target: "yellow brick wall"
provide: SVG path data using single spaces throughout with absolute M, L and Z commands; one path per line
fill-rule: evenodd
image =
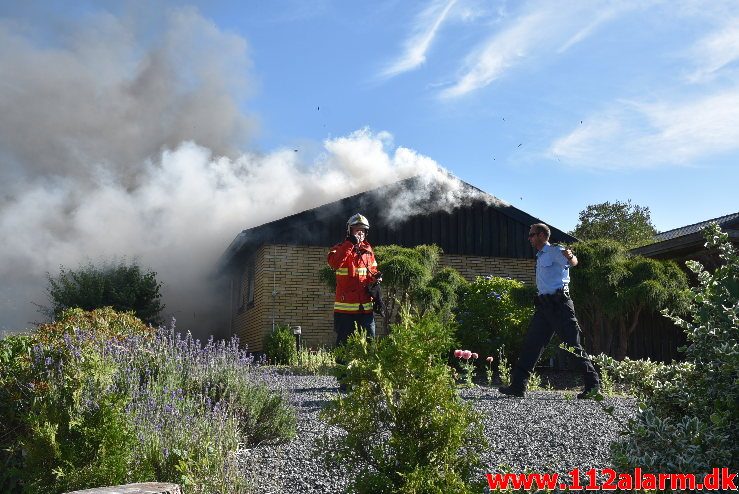
M 335 340 L 333 329 L 333 292 L 320 281 L 318 273 L 326 263 L 327 248 L 284 245 L 264 245 L 255 253 L 255 293 L 253 306 L 245 308 L 233 317 L 232 330 L 251 351 L 262 351 L 263 338 L 271 331 L 273 325 L 301 325 L 303 342 L 307 346 L 314 347 L 332 345 Z
M 254 255 L 255 271 L 254 304 L 235 311 L 232 317 L 232 333 L 237 335 L 250 351 L 258 352 L 263 350 L 263 339 L 275 325 L 301 325 L 303 345 L 310 347 L 331 346 L 336 342 L 333 330 L 333 307 L 334 293 L 320 281 L 318 274 L 325 264 L 328 247 L 313 247 L 282 245 L 264 245 Z M 534 260 L 453 255 L 443 255 L 441 261 L 443 265 L 456 268 L 469 282 L 479 275 L 509 276 L 527 283 L 534 283 Z M 381 317 L 376 317 L 377 335 L 383 334 Z M 243 273 L 241 278 L 235 280 L 235 285 L 248 283 Z
M 509 277 L 527 283 L 531 284 L 535 283 L 535 259 L 527 259 L 500 258 L 443 254 L 441 260 L 441 265 L 452 267 L 459 271 L 462 276 L 468 281 L 474 281 L 476 276 L 491 275 L 501 277 Z

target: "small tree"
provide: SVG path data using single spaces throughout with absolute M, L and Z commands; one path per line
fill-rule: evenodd
M 56 319 L 63 311 L 70 308 L 80 308 L 88 311 L 108 306 L 119 312 L 132 312 L 140 319 L 148 324 L 157 325 L 161 324 L 160 313 L 165 307 L 161 300 L 160 290 L 163 284 L 156 280 L 156 272 L 150 271 L 146 272 L 135 262 L 129 265 L 122 262 L 116 264 L 111 263 L 98 266 L 90 263 L 75 270 L 70 270 L 61 265 L 59 275 L 53 276 L 47 273 L 48 283 L 47 292 L 51 308 L 45 310 Z
M 651 221 L 650 208 L 632 204 L 629 199 L 627 202 L 606 202 L 587 206 L 585 210 L 580 212 L 579 221 L 574 230 L 570 233 L 581 240 L 608 239 L 618 241 L 628 248 L 632 248 L 652 242 L 654 236 L 657 232 Z
M 617 325 L 618 343 L 615 350 L 615 358 L 622 359 L 626 356 L 629 338 L 639 324 L 640 316 L 648 312 L 654 312 L 664 309 L 669 309 L 677 313 L 684 311 L 687 303 L 688 291 L 687 279 L 683 271 L 673 261 L 660 261 L 640 256 L 627 257 L 625 263 L 627 273 L 619 285 L 616 293 L 618 305 Z
M 401 309 L 405 308 L 414 310 L 421 315 L 434 310 L 448 315 L 456 305 L 458 288 L 466 283 L 463 277 L 453 268 L 438 266 L 442 252 L 441 248 L 435 245 L 422 245 L 411 248 L 390 245 L 376 247 L 375 252 L 379 270 L 383 276 L 382 287 L 387 316 L 384 321 L 384 327 L 386 334 L 391 324 L 400 322 Z M 318 275 L 330 287 L 335 290 L 335 276 L 332 269 L 326 265 Z
M 403 307 L 416 309 L 421 315 L 432 310 L 447 314 L 456 306 L 456 291 L 465 281 L 457 271 L 448 267 L 440 268 L 439 263 L 442 252 L 441 248 L 435 245 L 422 245 L 410 248 L 392 245 L 377 247 L 378 268 L 383 274 L 383 285 L 388 311 L 387 325 L 400 322 L 400 312 Z
M 629 338 L 637 326 L 642 315 L 668 308 L 678 312 L 684 309 L 688 292 L 687 277 L 673 261 L 660 261 L 639 256 L 628 256 L 624 247 L 616 242 L 608 240 L 595 240 L 577 244 L 575 248 L 580 263 L 571 273 L 571 287 L 580 322 L 587 336 L 586 342 L 592 354 L 609 351 L 619 360 L 626 356 Z M 615 335 L 615 347 L 611 348 L 612 340 Z

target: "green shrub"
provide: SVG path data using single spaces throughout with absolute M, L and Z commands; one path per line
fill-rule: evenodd
M 286 325 L 278 325 L 265 337 L 264 346 L 264 350 L 268 360 L 271 364 L 288 365 L 293 365 L 297 364 L 298 355 L 295 337 L 290 327 Z
M 57 322 L 41 326 L 29 335 L 0 340 L 0 466 L 0 491 L 12 493 L 59 492 L 155 479 L 179 483 L 187 494 L 211 492 L 231 493 L 244 492 L 248 487 L 242 473 L 235 468 L 235 453 L 239 445 L 290 438 L 295 430 L 295 415 L 282 396 L 272 391 L 245 351 L 238 348 L 238 341 L 201 344 L 189 335 L 183 338 L 174 333 L 174 328 L 155 331 L 130 314 L 119 314 L 108 308 L 89 312 L 78 309 L 65 312 Z
M 375 250 L 379 270 L 383 278 L 382 285 L 383 299 L 386 305 L 386 316 L 383 321 L 385 332 L 389 331 L 390 325 L 399 322 L 403 310 L 413 310 L 420 314 L 428 312 L 450 313 L 456 305 L 459 287 L 466 284 L 464 278 L 453 268 L 440 266 L 442 250 L 438 245 L 420 245 L 412 248 L 395 245 L 378 246 Z M 335 272 L 327 265 L 319 273 L 319 277 L 330 289 L 335 290 Z
M 628 424 L 627 435 L 613 446 L 614 461 L 623 468 L 640 467 L 654 471 L 705 473 L 714 467 L 726 467 L 735 472 L 739 467 L 739 373 L 739 255 L 715 223 L 705 228 L 706 246 L 719 252 L 724 263 L 711 274 L 695 262 L 688 262 L 689 267 L 697 274 L 700 285 L 693 289 L 689 304 L 689 319 L 664 313 L 686 332 L 689 344 L 685 350 L 685 362 L 669 364 L 626 360 L 621 362 L 605 357 L 599 357 L 599 363 L 608 369 L 614 378 L 630 384 L 642 403 L 637 417 Z
M 368 341 L 362 331 L 353 334 L 341 352 L 343 361 L 347 362 L 344 382 L 351 390 L 348 396 L 338 398 L 327 405 L 322 414 L 329 424 L 346 432 L 342 437 L 327 437 L 323 444 L 327 460 L 332 464 L 348 468 L 353 475 L 348 491 L 359 493 L 465 493 L 482 491 L 482 486 L 473 478 L 480 464 L 478 454 L 485 446 L 479 416 L 459 397 L 451 370 L 445 363 L 453 342 L 452 329 L 433 313 L 413 319 L 406 314 L 401 324 L 395 325 L 389 337 Z
M 109 306 L 120 312 L 132 312 L 140 319 L 147 323 L 156 325 L 162 323 L 160 315 L 164 308 L 160 291 L 163 284 L 156 279 L 156 272 L 146 272 L 135 262 L 130 264 L 109 262 L 98 266 L 90 263 L 75 270 L 66 269 L 62 266 L 57 276 L 47 275 L 49 285 L 47 289 L 48 297 L 51 307 L 45 311 L 57 319 L 66 309 L 79 308 L 89 311 Z
M 477 277 L 475 281 L 460 288 L 456 313 L 458 322 L 457 337 L 462 347 L 477 353 L 481 356 L 498 356 L 503 348 L 508 362 L 515 362 L 521 347 L 526 330 L 533 313 L 533 289 L 514 279 L 487 276 L 489 277 Z

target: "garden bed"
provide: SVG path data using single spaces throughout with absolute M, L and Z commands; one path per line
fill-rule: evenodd
M 536 391 L 528 393 L 524 399 L 501 396 L 494 388 L 479 386 L 473 389 L 464 389 L 461 393 L 483 416 L 485 434 L 489 441 L 489 447 L 481 455 L 486 471 L 524 471 L 541 472 L 548 471 L 566 473 L 577 467 L 584 471 L 590 468 L 602 469 L 610 467 L 609 444 L 618 437 L 620 426 L 617 420 L 624 422 L 636 412 L 635 399 L 624 397 L 605 398 L 607 405 L 614 407 L 613 416 L 608 415 L 599 404 L 593 401 L 575 399 L 572 391 Z M 240 451 L 239 460 L 255 486 L 255 492 L 267 494 L 300 492 L 305 493 L 340 493 L 348 480 L 342 473 L 325 467 L 314 443 L 326 433 L 327 426 L 318 416 L 322 407 L 337 395 L 338 389 L 335 378 L 327 376 L 297 376 L 283 375 L 278 378 L 288 390 L 298 413 L 297 436 L 290 442 L 278 445 L 261 445 Z M 573 378 L 566 374 L 558 377 L 563 382 L 573 384 Z M 338 434 L 339 430 L 332 430 L 329 434 Z

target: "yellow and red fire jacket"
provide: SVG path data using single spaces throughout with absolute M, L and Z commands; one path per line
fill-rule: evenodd
M 327 259 L 328 263 L 335 272 L 336 276 L 336 292 L 334 308 L 334 312 L 354 314 L 362 313 L 367 314 L 373 311 L 372 299 L 367 290 L 367 286 L 373 282 L 378 271 L 377 264 L 372 248 L 368 242 L 362 241 L 355 250 L 355 245 L 348 240 L 331 247 Z

